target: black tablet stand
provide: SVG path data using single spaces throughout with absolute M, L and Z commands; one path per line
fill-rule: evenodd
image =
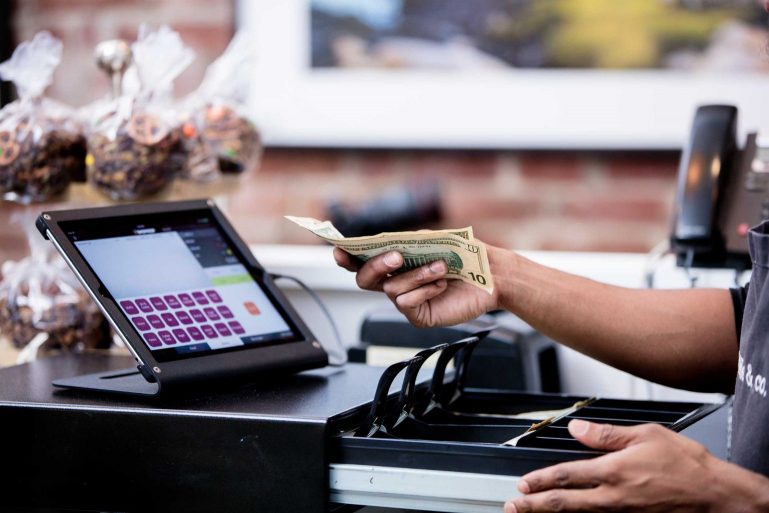
M 211 199 L 172 202 L 131 204 L 83 209 L 42 212 L 35 224 L 43 237 L 52 242 L 117 333 L 130 349 L 139 365 L 135 368 L 55 380 L 53 385 L 64 388 L 145 396 L 183 394 L 195 389 L 225 386 L 250 382 L 277 374 L 290 374 L 328 365 L 326 352 L 280 290 L 254 257 L 249 248 Z M 119 233 L 132 233 L 135 225 L 170 223 L 181 226 L 198 219 L 203 219 L 207 228 L 215 228 L 222 241 L 232 252 L 290 328 L 294 338 L 275 344 L 259 345 L 248 351 L 217 351 L 191 359 L 157 360 L 113 297 L 77 248 L 69 233 L 77 233 L 72 228 L 81 225 L 110 233 L 117 225 Z
M 97 391 L 146 396 L 157 396 L 161 388 L 157 382 L 151 382 L 137 369 L 128 368 L 115 371 L 102 372 L 55 380 L 51 383 L 57 387 L 79 390 Z

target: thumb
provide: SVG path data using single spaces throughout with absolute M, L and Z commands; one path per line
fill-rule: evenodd
M 576 419 L 568 423 L 568 428 L 571 435 L 586 446 L 600 450 L 611 451 L 619 450 L 638 442 L 642 435 L 641 426 L 633 426 L 627 427 L 608 424 L 602 424 Z

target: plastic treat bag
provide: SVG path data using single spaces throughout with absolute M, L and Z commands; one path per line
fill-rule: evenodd
M 60 258 L 51 244 L 43 239 L 35 228 L 33 215 L 28 213 L 15 218 L 15 222 L 22 223 L 25 228 L 30 248 L 30 255 L 17 262 L 7 261 L 2 264 L 0 286 L 0 334 L 8 338 L 16 348 L 23 348 L 34 357 L 38 350 L 65 349 L 77 351 L 100 347 L 108 347 L 110 343 L 109 332 L 105 319 L 64 261 Z
M 90 122 L 87 163 L 89 179 L 94 186 L 116 199 L 135 199 L 156 193 L 170 183 L 179 171 L 178 161 L 171 159 L 180 146 L 181 130 L 174 111 L 170 92 L 173 80 L 194 60 L 194 53 L 183 44 L 178 34 L 165 25 L 154 31 L 144 25 L 140 27 L 138 40 L 131 46 L 138 86 L 129 91 L 124 90 L 122 95 L 113 101 L 97 103 L 86 112 Z
M 252 43 L 244 32 L 238 32 L 221 56 L 208 67 L 201 85 L 188 99 L 188 104 L 193 112 L 202 137 L 218 160 L 221 171 L 226 172 L 237 173 L 257 168 L 262 151 L 260 135 L 256 127 L 246 116 L 246 102 L 250 90 L 251 72 L 254 56 Z
M 54 72 L 61 60 L 62 43 L 47 32 L 39 32 L 32 40 L 21 43 L 14 52 L 11 58 L 0 65 L 0 78 L 14 82 L 20 99 L 9 104 L 0 111 L 0 192 L 4 199 L 26 203 L 46 200 L 64 191 L 73 178 L 82 180 L 84 176 L 85 140 L 78 125 L 74 122 L 72 109 L 43 96 L 44 91 L 52 81 Z
M 177 151 L 172 154 L 171 159 L 175 168 L 179 170 L 179 176 L 184 179 L 205 183 L 217 180 L 221 176 L 217 156 L 206 139 L 202 135 L 202 128 L 198 118 L 191 114 L 189 110 L 182 106 L 179 110 L 179 119 L 181 123 L 180 140 Z

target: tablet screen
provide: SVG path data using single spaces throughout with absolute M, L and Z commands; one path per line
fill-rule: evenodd
M 176 360 L 206 354 L 300 340 L 297 330 L 255 276 L 250 273 L 241 257 L 207 210 L 156 215 L 130 216 L 91 221 L 70 221 L 61 224 L 63 230 L 158 361 Z

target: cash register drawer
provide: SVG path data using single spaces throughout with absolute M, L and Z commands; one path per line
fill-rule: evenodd
M 378 432 L 372 437 L 354 435 L 366 417 L 368 405 L 348 414 L 337 422 L 331 443 L 329 476 L 330 498 L 332 503 L 447 512 L 500 512 L 504 502 L 517 494 L 516 487 L 521 476 L 533 470 L 563 462 L 595 457 L 603 454 L 579 443 L 569 435 L 566 426 L 574 418 L 624 425 L 657 423 L 704 443 L 714 453 L 723 455 L 727 409 L 717 404 L 600 399 L 560 395 L 531 394 L 468 388 L 451 406 L 451 411 L 433 410 L 418 420 L 410 419 L 388 433 Z M 537 429 L 531 430 L 551 409 L 562 412 Z M 535 418 L 525 418 L 526 412 L 536 411 Z M 519 436 L 514 446 L 505 444 Z

